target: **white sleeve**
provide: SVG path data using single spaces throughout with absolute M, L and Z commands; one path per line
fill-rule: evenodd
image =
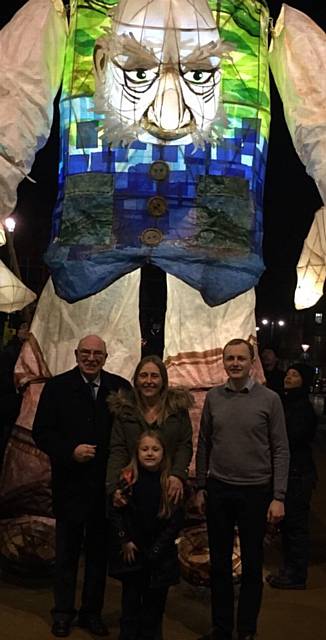
M 0 219 L 10 214 L 15 207 L 17 186 L 22 179 L 29 174 L 37 151 L 44 146 L 49 136 L 53 117 L 53 100 L 59 89 L 62 78 L 67 31 L 67 23 L 64 6 L 61 0 L 29 0 L 7 25 L 0 31 Z
M 316 212 L 313 223 L 307 236 L 297 265 L 297 283 L 294 300 L 296 309 L 304 309 L 315 305 L 323 295 L 324 285 L 326 274 L 326 207 L 323 207 Z
M 284 4 L 274 30 L 270 49 L 269 60 L 272 72 L 283 103 L 285 118 L 296 150 L 308 173 L 315 181 L 325 205 L 326 203 L 326 33 L 305 14 Z

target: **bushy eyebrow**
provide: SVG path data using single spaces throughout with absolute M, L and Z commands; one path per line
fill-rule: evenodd
M 128 34 L 116 35 L 113 40 L 112 44 L 110 47 L 112 57 L 123 56 L 127 56 L 127 59 L 123 63 L 123 69 L 130 70 L 137 68 L 141 68 L 150 69 L 159 66 L 160 62 L 155 55 L 154 50 L 138 42 L 132 33 Z
M 217 65 L 212 65 L 212 58 L 218 58 L 219 62 L 221 58 L 223 53 L 224 48 L 220 40 L 216 41 L 211 41 L 211 42 L 201 46 L 200 45 L 196 45 L 192 52 L 185 57 L 180 61 L 182 66 L 188 69 L 200 69 L 216 67 Z
M 155 54 L 153 48 L 138 42 L 132 33 L 124 33 L 120 35 L 115 35 L 110 44 L 110 53 L 112 58 L 119 56 L 127 56 L 127 58 L 123 63 L 123 69 L 130 70 L 137 68 L 144 68 L 149 69 L 157 67 L 162 63 Z M 230 45 L 219 40 L 213 41 L 204 45 L 196 45 L 192 52 L 180 60 L 180 64 L 187 69 L 201 69 L 206 68 L 211 69 L 217 65 L 212 63 L 212 58 L 218 58 L 218 62 L 223 55 L 231 49 Z

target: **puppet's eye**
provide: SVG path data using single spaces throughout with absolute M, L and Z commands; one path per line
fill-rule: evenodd
M 212 77 L 215 70 L 207 71 L 208 70 L 195 69 L 197 70 L 192 70 L 185 73 L 184 74 L 183 76 L 186 81 L 193 84 L 199 85 L 203 85 L 210 81 Z
M 157 70 L 149 69 L 143 69 L 141 68 L 136 70 L 128 71 L 125 70 L 125 74 L 129 81 L 135 84 L 143 84 L 152 82 L 156 78 L 157 74 Z

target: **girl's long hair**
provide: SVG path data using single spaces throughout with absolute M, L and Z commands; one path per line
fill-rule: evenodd
M 169 478 L 171 468 L 169 459 L 167 455 L 165 442 L 163 436 L 159 431 L 149 429 L 142 432 L 138 437 L 133 455 L 129 464 L 121 470 L 120 480 L 131 487 L 138 480 L 139 472 L 138 450 L 142 441 L 145 437 L 150 437 L 157 441 L 161 446 L 163 450 L 163 455 L 159 470 L 160 474 L 161 494 L 160 509 L 159 507 L 158 518 L 170 518 L 172 511 L 171 503 L 168 497 L 168 476 Z

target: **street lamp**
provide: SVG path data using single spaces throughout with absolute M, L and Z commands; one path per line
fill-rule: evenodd
M 264 327 L 268 327 L 269 325 L 270 331 L 270 339 L 271 343 L 273 341 L 275 328 L 277 326 L 281 328 L 285 326 L 286 322 L 282 319 L 276 320 L 271 320 L 267 318 L 262 318 L 261 323 Z
M 9 216 L 4 221 L 5 226 L 9 233 L 13 233 L 15 229 L 16 223 L 15 219 L 13 217 Z
M 10 268 L 15 275 L 21 280 L 21 275 L 14 246 L 13 237 L 14 232 L 16 224 L 15 220 L 11 215 L 4 220 L 4 226 L 7 246 L 8 248 L 9 259 L 10 265 L 9 263 Z
M 309 356 L 308 353 L 308 349 L 309 351 L 310 345 L 308 344 L 301 344 L 301 347 L 303 352 L 302 357 L 303 355 L 303 360 L 307 360 Z

